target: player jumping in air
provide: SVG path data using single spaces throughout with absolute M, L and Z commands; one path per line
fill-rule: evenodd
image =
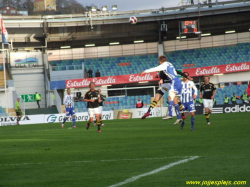
M 191 81 L 184 77 L 182 83 L 183 86 L 182 91 L 181 100 L 184 107 L 184 110 L 188 110 L 191 114 L 191 131 L 194 131 L 195 115 L 195 106 L 194 99 L 196 99 L 197 95 L 197 89 L 193 81 Z M 185 120 L 183 120 L 180 128 L 183 129 L 183 128 L 185 124 Z M 189 73 L 185 72 L 186 75 L 189 76 Z
M 66 114 L 61 125 L 61 128 L 64 128 L 64 125 L 65 123 L 71 114 L 73 124 L 73 128 L 78 128 L 75 125 L 76 120 L 74 105 L 74 99 L 72 94 L 71 96 L 71 91 L 68 87 L 67 92 L 68 93 L 64 96 L 63 103 L 65 106 L 66 110 Z
M 85 96 L 83 101 L 88 103 L 87 104 L 88 111 L 90 118 L 88 122 L 87 121 L 86 129 L 88 130 L 91 122 L 92 124 L 94 117 L 94 115 L 95 115 L 97 122 L 98 130 L 99 134 L 101 131 L 101 127 L 102 121 L 100 116 L 99 103 L 101 102 L 100 93 L 95 88 L 95 84 L 96 83 L 92 82 L 89 84 L 90 90 L 85 93 Z
M 208 81 L 210 81 L 210 77 L 207 75 L 205 76 L 204 77 L 204 82 L 201 83 L 200 90 L 200 98 L 203 98 L 203 102 L 205 110 L 205 116 L 207 121 L 207 125 L 210 125 L 210 115 L 212 112 L 213 104 L 213 100 L 215 97 L 217 91 L 215 85 L 212 83 Z
M 169 98 L 169 114 L 166 119 L 171 119 L 173 118 L 172 109 L 174 105 L 175 107 L 175 108 L 177 116 L 178 119 L 176 120 L 175 124 L 182 122 L 181 116 L 180 113 L 180 107 L 178 103 L 178 97 L 175 96 L 180 96 L 180 95 L 182 91 L 182 84 L 173 65 L 170 63 L 166 61 L 166 56 L 163 55 L 159 57 L 159 63 L 160 65 L 154 68 L 152 68 L 145 70 L 142 74 L 153 72 L 161 71 L 170 79 Z M 144 119 L 150 115 L 150 111 L 155 107 L 157 103 L 162 96 L 164 94 L 158 94 L 159 98 L 159 99 L 156 97 L 157 100 L 154 100 L 151 104 L 147 113 L 146 112 L 142 118 L 143 119 Z M 162 78 L 159 83 L 161 85 L 163 82 Z M 186 77 L 190 79 L 192 78 L 188 77 Z M 187 75 L 182 75 L 185 76 Z

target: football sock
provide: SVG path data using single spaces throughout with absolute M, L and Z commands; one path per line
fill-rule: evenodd
M 169 112 L 169 116 L 171 116 L 172 117 L 173 116 L 172 111 L 172 110 L 174 103 L 173 101 L 169 101 L 169 107 L 168 105 Z
M 193 130 L 194 127 L 195 117 L 191 117 L 191 127 Z
M 76 120 L 75 117 L 72 117 L 73 126 L 74 128 L 75 124 Z
M 178 102 L 178 103 L 180 110 L 181 113 L 184 114 L 183 108 L 184 108 L 181 102 Z
M 174 105 L 176 114 L 178 119 L 181 119 L 180 111 L 180 107 L 179 104 L 175 104 L 177 105 Z
M 63 119 L 63 123 L 64 125 L 67 119 L 65 116 Z
M 102 129 L 100 128 L 102 123 L 102 120 L 98 120 L 97 122 L 98 130 Z
M 157 105 L 157 101 L 153 100 L 155 101 L 152 101 L 149 108 L 147 112 L 151 112 L 152 109 Z
M 209 112 L 205 112 L 205 116 L 208 123 L 209 121 L 210 123 L 209 118 L 210 117 L 208 113 Z

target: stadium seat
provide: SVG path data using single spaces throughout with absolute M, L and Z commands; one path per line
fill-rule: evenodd
M 54 71 L 71 70 L 77 70 L 82 67 L 82 62 L 84 65 L 87 70 L 92 68 L 95 72 L 98 68 L 102 76 L 132 74 L 140 73 L 142 71 L 151 67 L 153 67 L 157 64 L 158 60 L 157 54 L 153 54 L 149 55 L 141 55 L 121 57 L 96 58 L 94 59 L 82 59 L 50 61 L 51 66 L 57 66 Z M 234 46 L 226 47 L 206 48 L 175 51 L 170 54 L 166 54 L 168 59 L 171 63 L 175 64 L 176 68 L 178 69 L 219 65 L 234 63 L 247 62 L 250 60 L 250 43 L 241 43 Z M 71 65 L 77 65 L 77 67 L 72 68 Z M 2 69 L 0 65 L 0 72 Z

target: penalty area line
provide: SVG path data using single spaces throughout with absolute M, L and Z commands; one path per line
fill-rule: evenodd
M 174 162 L 159 168 L 154 170 L 147 173 L 142 174 L 140 175 L 134 176 L 125 180 L 125 181 L 117 183 L 113 185 L 107 187 L 116 187 L 121 186 L 125 184 L 133 182 L 143 177 L 144 177 L 155 174 L 162 171 L 166 170 L 174 166 L 194 160 L 200 157 L 201 156 L 192 156 L 192 157 Z
M 105 160 L 95 160 L 97 161 L 91 160 L 74 161 L 58 162 L 52 162 L 36 163 L 21 163 L 5 164 L 0 164 L 0 166 L 11 166 L 28 165 L 35 165 L 52 164 L 67 164 L 80 163 L 84 163 L 101 162 L 115 162 L 120 161 L 118 162 L 125 161 L 135 161 L 152 160 L 168 159 L 171 158 L 189 158 L 192 156 L 169 156 L 171 157 L 166 157 L 150 158 L 142 158 L 126 159 L 121 159 Z

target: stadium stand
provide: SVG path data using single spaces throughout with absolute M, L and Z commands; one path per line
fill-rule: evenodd
M 218 88 L 217 90 L 216 97 L 215 97 L 217 101 L 217 104 L 224 104 L 224 98 L 226 94 L 231 100 L 231 96 L 235 93 L 235 95 L 240 97 L 246 90 L 248 86 L 249 85 L 245 84 L 243 85 L 236 85 L 226 86 L 223 88 Z M 240 99 L 238 100 L 237 101 L 238 104 L 242 104 L 242 100 Z M 230 102 L 228 103 L 232 104 L 230 99 Z
M 229 46 L 212 48 L 208 48 L 185 50 L 175 51 L 170 54 L 166 54 L 168 61 L 173 63 L 177 69 L 183 69 L 208 66 L 228 64 L 244 62 L 250 61 L 250 43 L 240 43 L 233 46 Z M 102 76 L 107 76 L 129 74 L 140 73 L 144 70 L 151 67 L 155 66 L 157 62 L 158 55 L 142 55 L 138 56 L 132 56 L 118 57 L 102 58 L 86 59 L 68 60 L 52 61 L 50 62 L 51 66 L 55 66 L 54 71 L 73 70 L 82 69 L 81 63 L 84 63 L 86 69 L 92 68 L 94 73 L 97 69 L 100 71 Z

